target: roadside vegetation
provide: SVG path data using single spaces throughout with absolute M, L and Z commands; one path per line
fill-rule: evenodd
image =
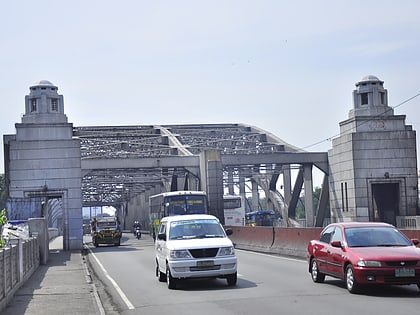
M 4 209 L 0 211 L 0 244 L 0 248 L 4 247 L 6 242 L 3 236 L 3 227 L 7 222 L 7 220 L 6 209 Z
M 5 178 L 4 174 L 0 174 L 0 209 L 2 209 L 6 208 L 6 200 L 7 202 L 6 189 Z
M 5 183 L 5 179 L 4 174 L 0 174 L 0 209 L 2 209 L 0 212 L 0 248 L 5 246 L 5 241 L 3 237 L 3 226 L 7 223 L 6 204 L 6 196 Z

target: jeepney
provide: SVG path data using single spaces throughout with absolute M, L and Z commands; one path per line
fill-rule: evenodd
M 119 226 L 119 222 L 117 217 L 114 216 L 110 217 L 98 217 L 93 219 L 91 228 L 92 242 L 94 246 L 98 246 L 100 244 L 113 244 L 119 247 L 122 234 Z

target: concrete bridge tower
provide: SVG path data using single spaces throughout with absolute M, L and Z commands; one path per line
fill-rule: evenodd
M 382 81 L 375 76 L 369 75 L 357 82 L 353 95 L 354 108 L 350 110 L 348 119 L 340 123 L 340 136 L 333 140 L 332 148 L 328 153 L 330 169 L 330 201 L 332 221 L 382 221 L 397 225 L 397 216 L 403 216 L 416 215 L 418 194 L 417 173 L 416 133 L 411 126 L 405 124 L 405 115 L 394 115 L 394 109 L 388 105 L 388 95 Z
M 65 250 L 82 248 L 82 204 L 81 181 L 81 164 L 80 141 L 73 138 L 73 125 L 68 122 L 64 110 L 63 96 L 57 93 L 57 87 L 48 81 L 43 80 L 30 87 L 30 94 L 25 97 L 25 112 L 20 123 L 15 124 L 16 135 L 4 135 L 5 157 L 5 167 L 9 200 L 8 215 L 15 219 L 27 219 L 34 216 L 41 217 L 47 217 L 49 222 L 57 224 L 63 235 L 63 246 Z M 40 211 L 28 211 L 27 207 L 34 207 L 34 203 L 41 204 Z M 50 201 L 61 206 L 47 207 Z M 27 206 L 12 206 L 18 204 Z

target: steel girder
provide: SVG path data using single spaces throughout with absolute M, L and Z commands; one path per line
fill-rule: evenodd
M 108 126 L 74 127 L 73 136 L 80 140 L 82 164 L 82 183 L 83 205 L 104 205 L 119 204 L 141 193 L 170 181 L 174 176 L 181 177 L 191 172 L 191 167 L 198 166 L 198 156 L 203 150 L 214 149 L 219 149 L 226 164 L 226 168 L 233 169 L 242 168 L 251 177 L 254 166 L 256 172 L 270 172 L 277 168 L 269 163 L 279 154 L 300 152 L 297 148 L 268 133 L 256 127 L 242 124 L 188 124 L 186 125 L 172 125 Z M 310 162 L 311 157 L 306 156 L 306 162 Z M 249 163 L 245 167 L 242 163 Z M 292 156 L 289 161 L 294 161 Z

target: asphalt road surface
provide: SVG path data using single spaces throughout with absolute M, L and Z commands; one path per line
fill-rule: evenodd
M 150 236 L 144 234 L 139 241 L 131 234 L 125 233 L 120 247 L 108 246 L 93 247 L 88 236 L 84 237 L 89 249 L 88 259 L 106 314 L 198 314 L 202 315 L 249 314 L 338 314 L 342 315 L 367 314 L 418 314 L 420 307 L 420 291 L 415 285 L 403 286 L 374 287 L 364 290 L 362 294 L 350 294 L 342 281 L 327 277 L 324 284 L 313 283 L 311 279 L 306 261 L 273 255 L 237 250 L 238 264 L 238 281 L 236 287 L 228 287 L 225 279 L 191 280 L 185 281 L 175 290 L 169 290 L 165 283 L 159 282 L 155 276 L 154 245 Z

